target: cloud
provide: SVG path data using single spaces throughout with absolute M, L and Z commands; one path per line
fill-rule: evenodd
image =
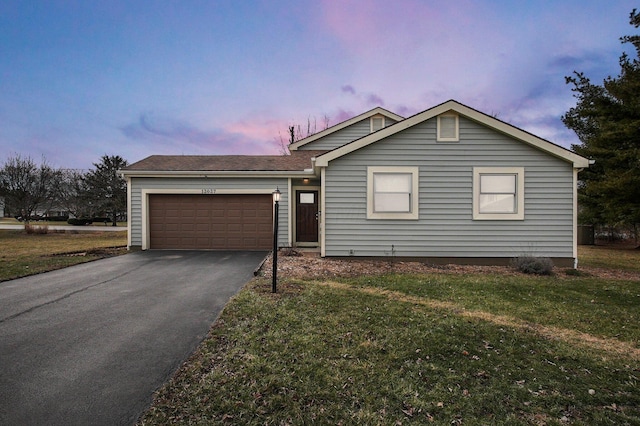
M 400 105 L 396 107 L 391 111 L 405 118 L 407 118 L 421 112 L 415 108 L 411 107 L 408 107 L 404 105 Z
M 380 106 L 384 106 L 385 102 L 382 97 L 377 94 L 373 93 L 361 93 L 357 92 L 353 86 L 349 84 L 346 84 L 341 87 L 341 92 L 346 94 L 351 95 L 352 99 L 357 101 L 357 104 L 361 107 L 366 108 L 370 108 Z
M 276 145 L 273 140 L 261 139 L 266 135 L 256 131 L 256 127 L 240 123 L 232 124 L 225 128 L 217 128 L 209 130 L 203 130 L 185 121 L 152 113 L 142 113 L 134 122 L 120 127 L 120 132 L 130 140 L 152 145 L 153 149 L 161 151 L 157 153 L 220 155 L 229 154 L 254 154 L 275 153 Z
M 343 85 L 341 89 L 343 93 L 351 93 L 349 94 L 355 95 L 355 89 L 353 86 L 349 85 Z
M 348 111 L 341 109 L 337 109 L 339 110 L 332 114 L 333 117 L 331 125 L 335 125 L 347 120 L 357 115 L 357 114 L 352 111 Z
M 367 96 L 367 103 L 372 106 L 382 106 L 384 105 L 384 101 L 382 98 L 375 94 L 371 94 Z

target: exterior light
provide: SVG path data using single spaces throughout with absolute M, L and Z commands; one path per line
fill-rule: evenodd
M 274 205 L 273 233 L 273 252 L 272 261 L 273 265 L 272 272 L 272 293 L 277 293 L 277 265 L 278 243 L 278 226 L 279 206 L 279 202 L 281 198 L 281 193 L 277 187 L 276 190 L 272 193 L 273 197 Z

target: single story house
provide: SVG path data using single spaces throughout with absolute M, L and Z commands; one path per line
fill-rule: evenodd
M 417 258 L 436 263 L 504 264 L 514 257 L 526 255 L 552 258 L 557 266 L 577 266 L 577 173 L 591 164 L 589 160 L 566 149 L 460 103 L 450 100 L 406 119 L 382 108 L 376 108 L 289 145 L 290 155 L 261 156 L 151 156 L 121 170 L 128 183 L 129 246 L 144 249 L 189 249 L 268 250 L 273 246 L 273 190 L 282 192 L 279 208 L 279 246 L 316 248 L 323 257 Z

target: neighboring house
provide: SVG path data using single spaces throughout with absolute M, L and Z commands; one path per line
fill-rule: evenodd
M 121 172 L 128 182 L 129 246 L 145 249 L 230 249 L 269 250 L 272 246 L 273 192 L 277 187 L 282 193 L 279 211 L 279 246 L 316 247 L 323 257 L 375 257 L 416 258 L 435 263 L 505 264 L 512 258 L 525 255 L 551 257 L 558 266 L 577 265 L 577 185 L 579 169 L 588 167 L 590 161 L 572 152 L 455 101 L 449 101 L 406 119 L 379 107 L 292 144 L 289 156 L 151 156 L 126 168 Z

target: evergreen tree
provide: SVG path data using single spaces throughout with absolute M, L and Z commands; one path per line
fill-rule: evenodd
M 632 227 L 637 239 L 640 220 L 640 63 L 638 59 L 640 55 L 640 35 L 621 37 L 622 43 L 631 43 L 636 49 L 636 58 L 632 59 L 624 52 L 619 59 L 620 73 L 617 77 L 609 77 L 604 80 L 602 85 L 594 85 L 583 73 L 574 71 L 574 75 L 565 78 L 568 84 L 572 84 L 577 102 L 562 118 L 565 125 L 576 132 L 581 144 L 571 146 L 575 152 L 585 157 L 595 160 L 595 164 L 581 173 L 579 189 L 582 222 L 615 227 Z M 630 23 L 637 29 L 640 25 L 640 16 L 634 8 L 630 15 Z
M 95 209 L 106 213 L 111 217 L 113 226 L 116 226 L 118 216 L 126 211 L 127 193 L 126 182 L 117 172 L 128 165 L 126 160 L 119 156 L 111 156 L 103 155 L 100 163 L 94 163 L 95 169 L 87 173 L 85 177 L 86 189 Z

